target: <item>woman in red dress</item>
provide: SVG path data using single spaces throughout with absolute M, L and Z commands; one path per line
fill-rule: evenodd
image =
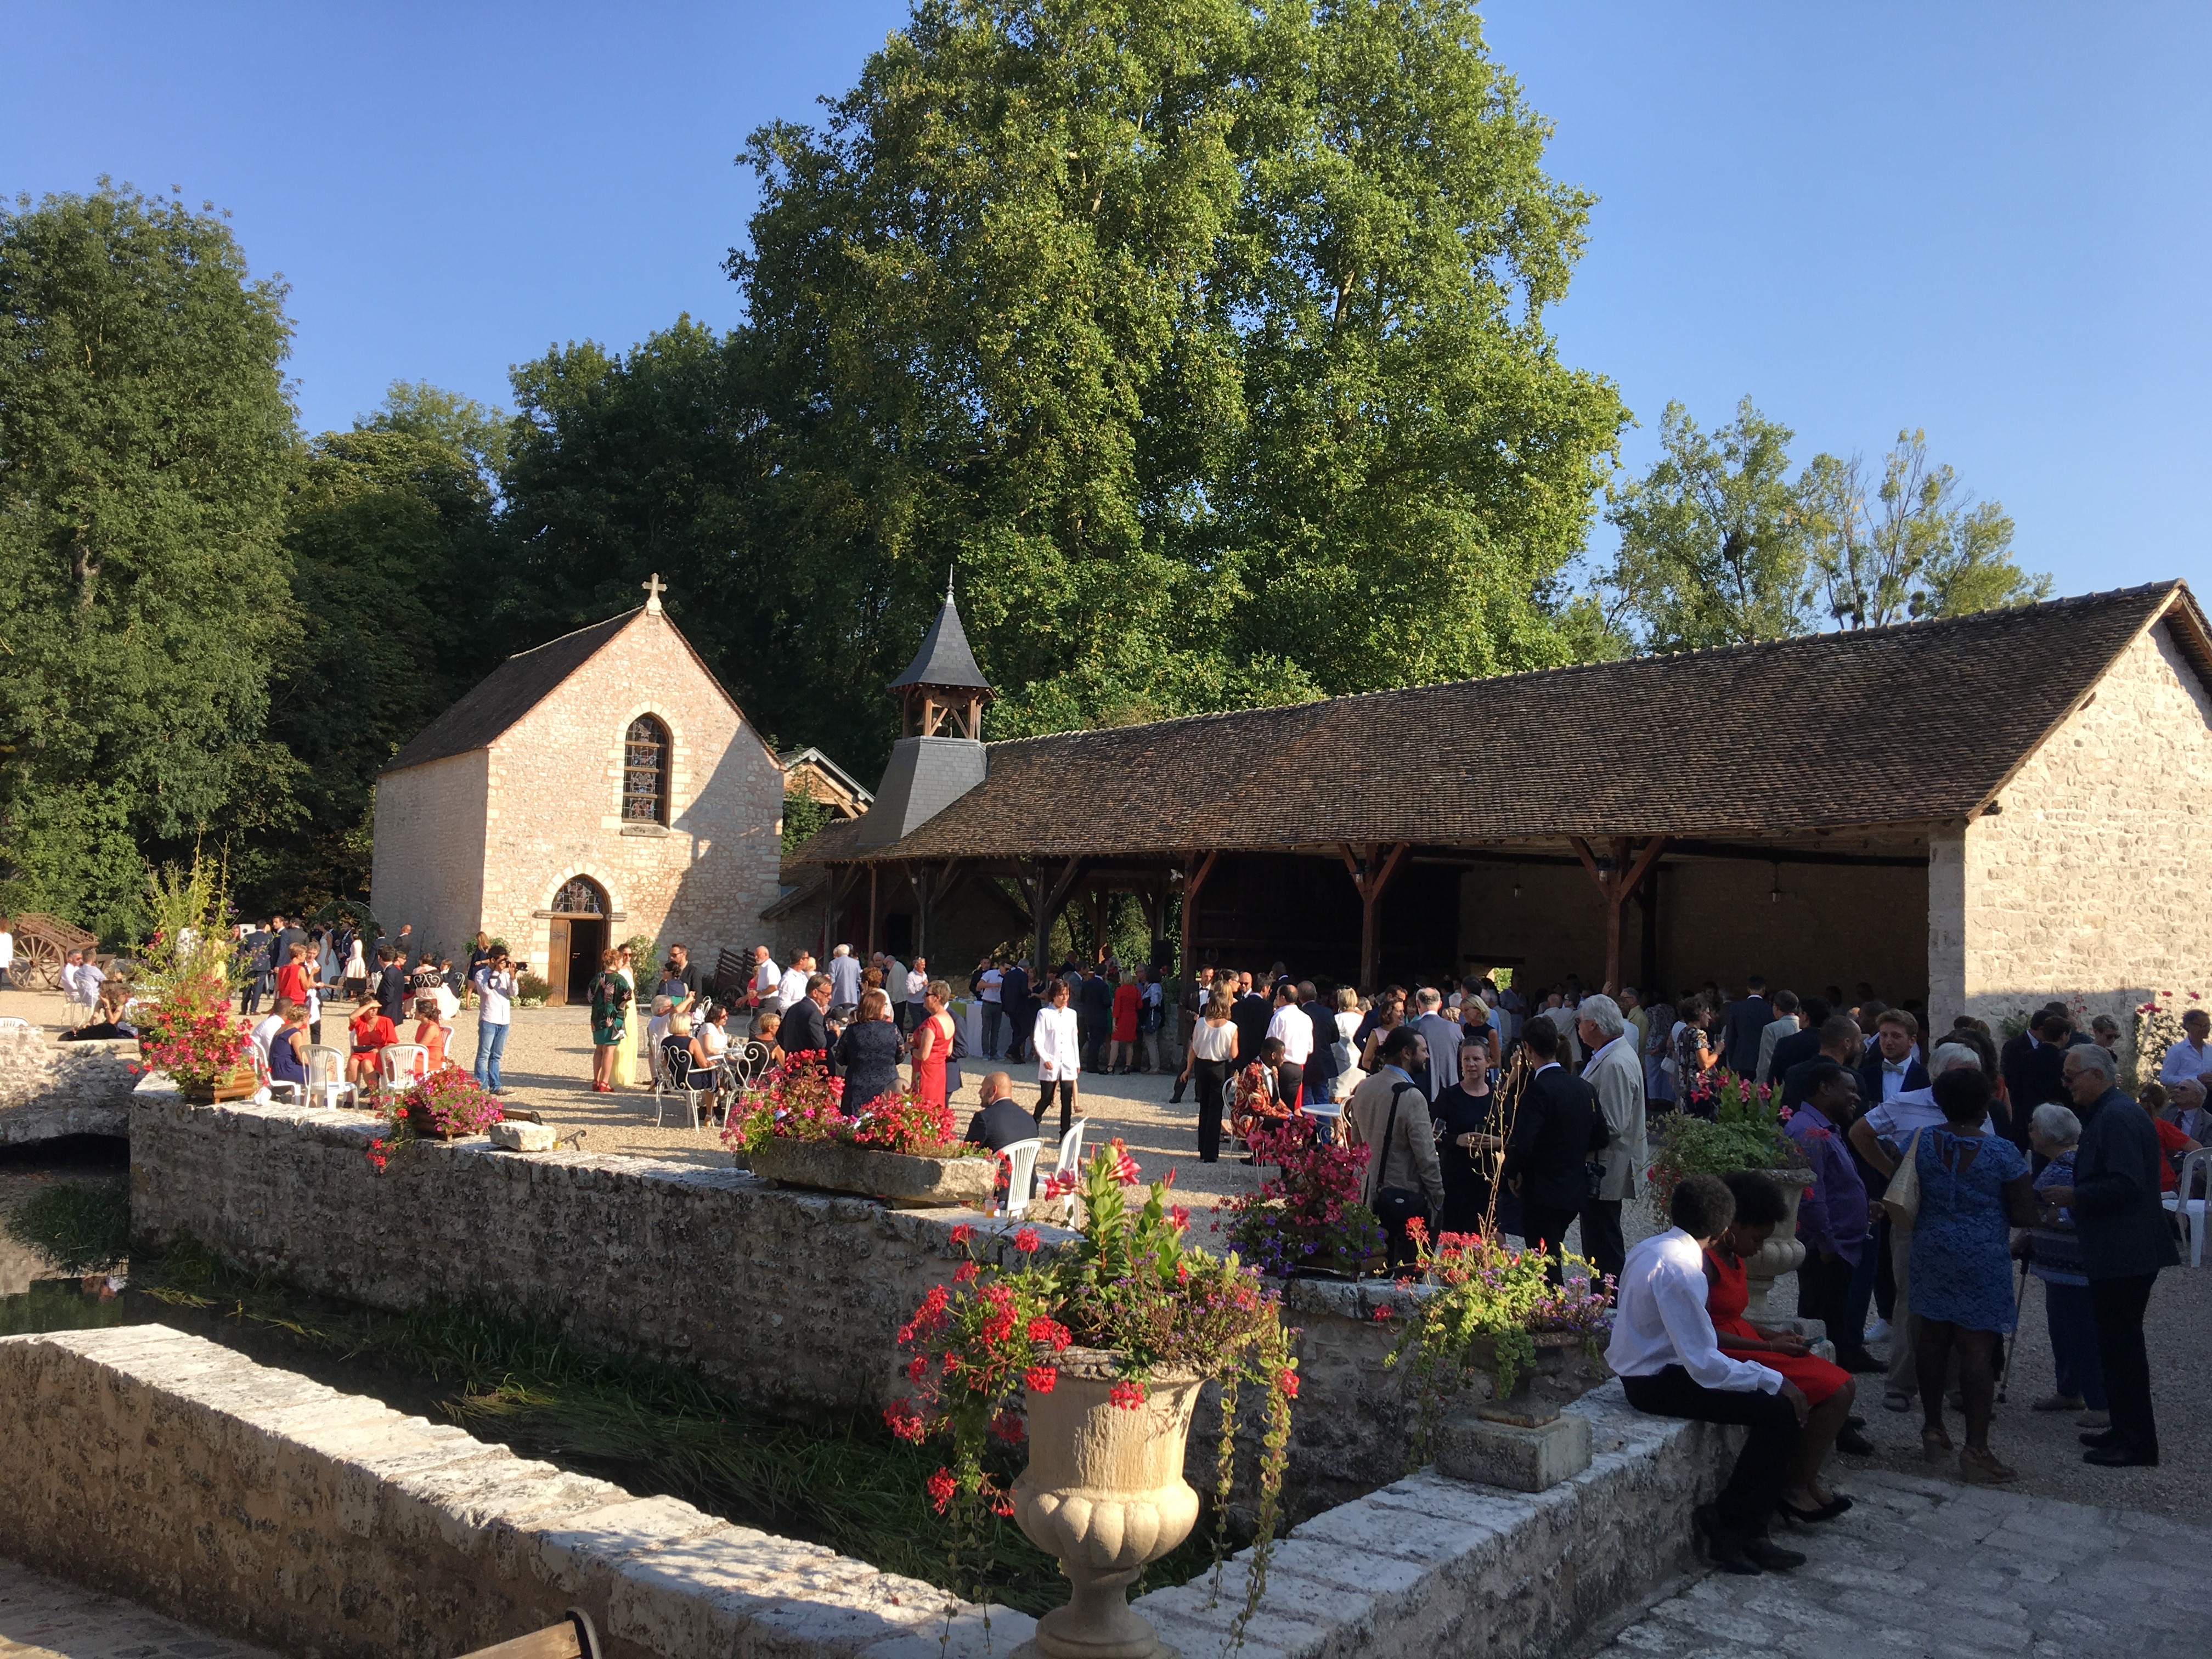
M 914 1092 L 922 1104 L 941 1107 L 947 1105 L 946 1062 L 952 1044 L 953 1022 L 945 1007 L 950 998 L 950 986 L 945 981 L 930 981 L 924 992 L 925 1018 L 916 1027 L 912 1042 Z
M 1117 1075 L 1129 1075 L 1136 1055 L 1141 997 L 1134 972 L 1124 971 L 1113 999 L 1108 1073 Z
M 1723 1177 L 1737 1200 L 1735 1220 L 1705 1254 L 1709 1309 L 1720 1348 L 1729 1356 L 1765 1365 L 1802 1389 L 1812 1408 L 1801 1432 L 1798 1452 L 1778 1504 L 1784 1515 L 1801 1522 L 1830 1521 L 1851 1508 L 1851 1501 L 1821 1485 L 1819 1470 L 1847 1425 L 1855 1389 L 1850 1372 L 1813 1354 L 1807 1340 L 1783 1328 L 1756 1326 L 1745 1317 L 1748 1300 L 1745 1260 L 1760 1249 L 1787 1213 L 1783 1195 L 1774 1180 L 1756 1171 L 1738 1171 Z

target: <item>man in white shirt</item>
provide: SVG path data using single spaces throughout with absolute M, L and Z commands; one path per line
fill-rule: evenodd
M 2184 1038 L 2169 1045 L 2161 1061 L 2159 1079 L 2169 1087 L 2185 1080 L 2206 1078 L 2212 1071 L 2212 1013 L 2199 1006 L 2183 1014 Z
M 1000 1057 L 1004 972 L 995 958 L 987 958 L 977 974 L 975 983 L 981 1006 L 981 1026 L 985 1058 L 994 1060 Z
M 295 1005 L 286 999 L 277 998 L 273 1000 L 271 1012 L 253 1026 L 251 1032 L 252 1040 L 259 1050 L 265 1063 L 270 1043 L 276 1031 L 281 1030 Z
M 905 1007 L 909 1030 L 923 1018 L 924 1000 L 927 988 L 929 978 L 925 957 L 917 956 L 910 968 L 907 970 L 906 981 L 907 1000 Z
M 771 1005 L 775 1012 L 780 1014 L 787 1012 L 807 994 L 807 984 L 813 969 L 813 960 L 809 953 L 802 950 L 794 956 L 792 965 L 782 973 Z
M 1279 1097 L 1288 1104 L 1302 1098 L 1305 1066 L 1312 1053 L 1314 1032 L 1312 1022 L 1297 1002 L 1297 988 L 1287 981 L 1274 988 L 1274 1006 L 1267 1031 L 1267 1037 L 1282 1042 L 1285 1057 L 1278 1068 Z
M 905 964 L 889 952 L 884 952 L 881 964 L 884 977 L 884 988 L 891 1003 L 894 1023 L 902 1033 L 907 1030 L 908 969 Z
M 834 948 L 832 960 L 828 972 L 832 989 L 830 1017 L 842 1022 L 857 1007 L 860 992 L 861 970 L 849 945 L 841 944 Z
M 1717 1176 L 1694 1174 L 1681 1180 L 1669 1201 L 1670 1230 L 1640 1241 L 1629 1250 L 1620 1283 L 1613 1331 L 1606 1357 L 1632 1407 L 1650 1414 L 1747 1426 L 1751 1431 L 1717 1501 L 1693 1510 L 1693 1522 L 1716 1565 L 1730 1572 L 1753 1576 L 1763 1570 L 1786 1571 L 1806 1559 L 1769 1542 L 1765 1530 L 1782 1494 L 1810 1406 L 1803 1392 L 1769 1366 L 1730 1358 L 1721 1352 L 1707 1307 L 1704 1253 L 1735 1217 L 1734 1196 Z
M 0 988 L 13 988 L 11 974 L 15 949 L 15 943 L 9 919 L 0 915 Z
M 750 982 L 750 1000 L 756 1007 L 772 1012 L 781 1012 L 780 996 L 784 974 L 775 962 L 769 946 L 760 944 L 755 947 L 753 973 Z

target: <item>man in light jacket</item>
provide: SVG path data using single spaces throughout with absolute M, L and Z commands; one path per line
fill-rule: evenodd
M 1355 1089 L 1345 1108 L 1344 1122 L 1351 1144 L 1373 1148 L 1364 1176 L 1361 1200 L 1374 1208 L 1383 1191 L 1419 1192 L 1425 1206 L 1425 1224 L 1442 1211 L 1445 1195 L 1435 1137 L 1420 1080 L 1427 1076 L 1427 1046 L 1415 1028 L 1402 1025 L 1391 1030 L 1378 1047 L 1377 1069 Z M 1393 1267 L 1412 1261 L 1414 1255 L 1402 1224 L 1384 1217 L 1389 1233 L 1388 1255 Z
M 1617 1284 L 1626 1258 L 1621 1218 L 1623 1202 L 1637 1196 L 1647 1163 L 1646 1105 L 1642 1063 L 1632 1028 L 1613 998 L 1600 994 L 1584 997 L 1577 1010 L 1580 1038 L 1591 1054 L 1581 1075 L 1595 1090 L 1610 1139 L 1596 1159 L 1602 1171 L 1596 1194 L 1583 1203 L 1580 1214 L 1583 1249 Z

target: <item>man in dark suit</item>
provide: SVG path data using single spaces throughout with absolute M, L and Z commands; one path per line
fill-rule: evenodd
M 1802 1028 L 1796 1033 L 1781 1037 L 1773 1047 L 1765 1076 L 1757 1080 L 1778 1086 L 1794 1066 L 1819 1057 L 1821 1048 L 1820 1028 L 1832 1015 L 1831 1005 L 1820 997 L 1804 998 L 1799 1011 L 1802 1018 Z
M 1076 991 L 1079 1026 L 1085 1065 L 1103 1072 L 1112 1026 L 1113 986 L 1100 966 L 1094 963 L 1084 970 L 1084 976 Z
M 258 1015 L 262 998 L 272 988 L 274 968 L 270 957 L 275 936 L 267 927 L 257 927 L 245 937 L 238 949 L 237 958 L 243 981 L 241 1012 L 248 1015 Z
M 1030 1112 L 1013 1101 L 1011 1075 L 1002 1071 L 986 1075 L 980 1086 L 981 1107 L 973 1116 L 963 1139 L 968 1144 L 987 1146 L 995 1153 L 1018 1141 L 1036 1136 L 1036 1126 Z
M 1249 975 L 1239 975 L 1240 989 L 1231 1006 L 1231 1019 L 1238 1034 L 1237 1070 L 1257 1058 L 1273 1015 L 1272 1000 L 1252 987 Z
M 382 950 L 379 954 L 380 972 L 374 989 L 382 1013 L 397 1026 L 404 1016 L 408 988 L 405 957 L 395 952 Z
M 1521 1036 L 1531 1074 L 1517 1106 L 1513 1133 L 1507 1145 L 1501 1174 L 1523 1202 L 1523 1236 L 1530 1248 L 1557 1255 L 1568 1225 L 1576 1219 L 1591 1193 L 1586 1161 L 1606 1144 L 1606 1133 L 1595 1088 L 1559 1064 L 1562 1036 L 1557 1026 L 1547 1020 L 1530 1019 Z
M 1856 1023 L 1847 1014 L 1832 1014 L 1814 1030 L 1798 1034 L 1814 1037 L 1817 1047 L 1812 1054 L 1792 1064 L 1781 1076 L 1779 1104 L 1793 1109 L 1808 1097 L 1811 1073 L 1822 1060 L 1831 1060 L 1858 1073 L 1866 1058 L 1863 1035 Z
M 1036 1012 L 1031 1002 L 1030 977 L 1024 963 L 1017 962 L 1005 969 L 1001 986 L 1001 1006 L 1007 1025 L 1006 1058 L 1011 1064 L 1021 1062 Z
M 1914 1052 L 1918 1038 L 1917 1020 L 1910 1012 L 1896 1007 L 1878 1016 L 1875 1045 L 1864 1054 L 1858 1066 L 1861 1100 L 1868 1110 L 1894 1099 L 1900 1094 L 1929 1088 L 1929 1075 Z
M 1301 1007 L 1313 1029 L 1313 1045 L 1304 1071 L 1305 1099 L 1324 1103 L 1333 1102 L 1335 1066 L 1328 1049 L 1337 1040 L 1334 1010 L 1324 1004 L 1313 981 L 1301 981 L 1297 989 Z M 1322 1132 L 1325 1138 L 1328 1128 L 1324 1124 Z
M 1747 996 L 1729 1006 L 1720 1044 L 1727 1064 L 1741 1078 L 1751 1079 L 1756 1069 L 1760 1035 L 1776 1018 L 1773 1006 L 1765 994 L 1765 980 L 1756 973 L 1747 979 Z
M 2089 1289 L 2108 1403 L 2110 1429 L 2082 1437 L 2087 1463 L 2106 1467 L 2151 1466 L 2160 1462 L 2142 1326 L 2149 1295 L 2160 1267 L 2179 1265 L 2179 1255 L 2160 1196 L 2161 1152 L 2149 1115 L 2118 1086 L 2116 1061 L 2109 1051 L 2094 1044 L 2065 1048 L 2061 1073 L 2082 1126 L 2071 1188 L 2051 1187 L 2039 1194 L 2044 1203 L 2072 1209 Z
M 809 975 L 805 994 L 783 1011 L 776 1041 L 787 1055 L 817 1052 L 833 1076 L 838 1073 L 834 1043 L 826 1021 L 832 984 L 828 975 L 817 973 Z
M 2069 1093 L 2063 1081 L 2063 1068 L 2072 1031 L 2072 1018 L 2062 1004 L 2039 1009 L 2032 1018 L 2027 1031 L 2007 1040 L 2000 1054 L 2000 1072 L 2005 1083 L 2010 1114 L 2008 1133 L 2016 1146 L 2027 1148 L 2029 1122 L 2036 1105 L 2053 1102 L 2070 1104 Z

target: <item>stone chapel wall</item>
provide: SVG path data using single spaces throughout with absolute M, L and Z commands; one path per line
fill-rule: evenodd
M 456 952 L 473 936 L 482 908 L 488 787 L 487 753 L 479 750 L 451 756 L 381 776 L 376 789 L 371 905 L 390 936 L 406 922 L 435 949 Z
M 1978 817 L 1946 839 L 1933 878 L 1929 944 L 1932 1011 L 1941 1020 L 1962 1009 L 1992 1021 L 2055 996 L 2082 998 L 2090 1014 L 2112 1013 L 2131 1036 L 2133 1007 L 2157 992 L 2212 992 L 2212 696 L 2162 621 L 2127 647 L 2085 703 L 2031 756 L 1998 797 L 1999 812 Z

